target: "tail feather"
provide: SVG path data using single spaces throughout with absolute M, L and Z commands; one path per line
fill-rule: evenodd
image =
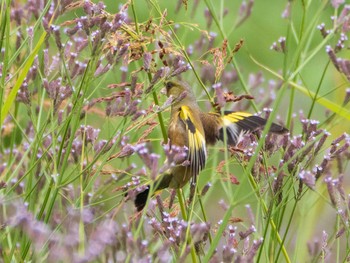
M 150 188 L 150 186 L 147 186 L 147 187 L 144 191 L 137 194 L 135 199 L 134 202 L 136 208 L 138 212 L 142 210 L 143 210 L 144 206 L 145 207 L 147 200 Z
M 135 206 L 138 212 L 143 210 L 143 209 L 145 206 L 146 205 L 150 190 L 150 186 L 148 185 L 147 185 L 145 190 L 137 194 L 134 201 Z M 159 179 L 158 178 L 154 184 L 155 190 L 156 191 L 154 192 L 159 191 L 165 188 L 169 187 L 170 183 L 172 179 L 172 174 L 170 173 L 164 173 L 166 174 L 162 174 Z

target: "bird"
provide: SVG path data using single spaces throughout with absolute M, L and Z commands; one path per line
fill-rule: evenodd
M 236 146 L 243 134 L 254 132 L 266 126 L 267 120 L 261 117 L 245 112 L 234 111 L 214 112 L 203 112 L 197 103 L 197 99 L 190 85 L 184 81 L 176 80 L 165 81 L 166 95 L 173 98 L 171 107 L 170 120 L 168 127 L 168 136 L 170 149 L 175 146 L 187 148 L 186 158 L 188 165 L 183 165 L 182 159 L 167 171 L 158 177 L 154 183 L 154 192 L 167 188 L 178 189 L 183 187 L 191 180 L 195 183 L 198 175 L 205 166 L 207 158 L 207 146 L 216 144 L 220 140 L 225 142 L 229 146 Z M 147 201 L 151 186 L 147 185 L 145 190 L 137 194 L 134 201 L 137 211 L 142 211 Z M 288 133 L 288 129 L 273 122 L 270 127 L 269 132 L 280 134 Z

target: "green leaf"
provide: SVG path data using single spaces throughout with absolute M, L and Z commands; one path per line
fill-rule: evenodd
M 21 71 L 18 76 L 17 80 L 14 86 L 11 90 L 1 110 L 1 115 L 0 124 L 2 125 L 10 109 L 13 104 L 16 97 L 17 93 L 33 63 L 36 56 L 45 40 L 45 38 L 47 34 L 45 31 L 41 36 L 37 44 L 25 62 Z
M 266 66 L 262 64 L 256 60 L 251 56 L 251 59 L 258 65 L 278 78 L 282 80 L 287 82 L 287 84 L 300 91 L 312 99 L 316 98 L 315 99 L 316 103 L 320 104 L 321 105 L 335 113 L 347 119 L 348 120 L 350 120 L 350 110 L 342 106 L 323 97 L 319 96 L 314 92 L 308 89 L 289 80 L 285 80 L 282 76 Z

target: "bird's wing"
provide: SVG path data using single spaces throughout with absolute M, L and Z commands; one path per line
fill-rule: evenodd
M 266 124 L 267 120 L 258 116 L 253 115 L 249 113 L 243 112 L 239 112 L 225 111 L 223 116 L 221 116 L 223 123 L 223 127 L 219 131 L 219 138 L 224 141 L 224 128 L 226 128 L 227 138 L 227 143 L 230 145 L 235 145 L 239 142 L 240 136 L 246 133 L 253 132 L 259 129 L 259 128 L 263 128 Z M 277 124 L 272 123 L 269 131 L 275 133 L 282 134 L 287 132 L 287 129 Z
M 179 117 L 185 125 L 188 136 L 188 152 L 189 150 L 188 158 L 190 165 L 191 173 L 195 180 L 200 171 L 204 168 L 207 156 L 206 153 L 206 145 L 204 132 L 201 121 L 198 116 L 194 115 L 193 110 L 192 112 L 188 106 L 182 106 L 180 109 Z

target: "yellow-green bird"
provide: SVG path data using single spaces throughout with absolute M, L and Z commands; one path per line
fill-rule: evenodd
M 188 166 L 184 166 L 182 161 L 178 163 L 167 172 L 161 175 L 154 183 L 155 191 L 161 190 L 168 187 L 175 189 L 181 188 L 191 179 L 196 181 L 196 177 L 205 166 L 207 155 L 206 147 L 226 138 L 227 145 L 234 146 L 237 144 L 241 135 L 246 133 L 253 132 L 263 127 L 267 121 L 260 117 L 244 112 L 225 111 L 223 115 L 219 113 L 208 113 L 202 112 L 197 103 L 196 98 L 190 86 L 185 82 L 172 80 L 165 83 L 168 98 L 172 96 L 174 100 L 171 109 L 171 113 L 170 122 L 168 128 L 168 136 L 170 143 L 170 147 L 175 146 L 186 146 L 188 150 L 187 155 Z M 138 194 L 135 199 L 135 206 L 139 212 L 145 207 L 149 192 L 149 185 L 145 191 Z M 270 127 L 270 132 L 281 134 L 288 132 L 287 129 L 279 125 L 272 123 Z M 224 136 L 224 129 L 226 129 L 226 136 Z

